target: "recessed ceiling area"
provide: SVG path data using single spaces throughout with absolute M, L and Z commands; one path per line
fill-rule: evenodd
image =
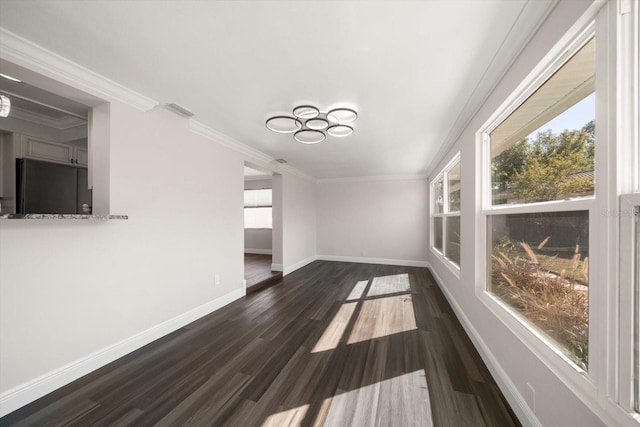
M 57 142 L 87 147 L 88 119 L 89 107 L 74 101 L 23 82 L 15 82 L 0 75 L 0 93 L 10 100 L 10 111 L 8 117 L 0 117 L 0 130 L 7 132 L 16 132 Z
M 268 171 L 258 168 L 251 167 L 244 165 L 244 174 L 245 180 L 272 179 L 272 173 Z
M 137 1 L 117 2 L 102 0 L 87 2 L 2 0 L 1 27 L 163 104 L 176 103 L 194 112 L 194 120 L 273 158 L 286 158 L 289 165 L 319 180 L 352 177 L 426 174 L 444 148 L 462 130 L 555 2 L 548 0 L 321 1 Z M 316 145 L 299 144 L 291 136 L 271 132 L 264 124 L 269 117 L 290 113 L 295 106 L 311 104 L 323 111 L 346 106 L 359 112 L 353 134 L 346 138 L 329 138 Z

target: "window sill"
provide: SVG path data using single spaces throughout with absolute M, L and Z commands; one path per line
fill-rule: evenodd
M 433 247 L 430 247 L 431 251 L 442 264 L 449 269 L 449 270 L 456 278 L 460 279 L 460 267 L 444 256 L 444 254 Z

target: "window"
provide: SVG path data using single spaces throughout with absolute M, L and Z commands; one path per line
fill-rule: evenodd
M 577 366 L 586 371 L 589 365 L 589 252 L 590 210 L 595 204 L 595 38 L 576 45 L 568 59 L 561 63 L 527 93 L 525 101 L 517 103 L 483 132 L 486 176 L 483 213 L 486 220 L 486 290 L 505 308 Z
M 272 189 L 260 189 L 258 190 L 245 190 L 244 195 L 244 228 L 272 228 Z
M 432 247 L 438 255 L 443 256 L 450 264 L 459 269 L 460 261 L 460 162 L 458 154 L 452 160 L 435 179 L 431 184 L 432 192 L 432 225 L 431 229 L 432 243 Z
M 621 195 L 620 226 L 620 294 L 619 298 L 620 322 L 620 379 L 621 383 L 620 396 L 620 402 L 623 407 L 630 412 L 635 413 L 636 420 L 640 422 L 640 191 Z

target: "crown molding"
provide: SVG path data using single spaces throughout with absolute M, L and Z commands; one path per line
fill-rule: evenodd
M 410 174 L 408 175 L 383 175 L 371 176 L 349 177 L 337 178 L 321 179 L 317 180 L 318 183 L 323 184 L 339 183 L 360 182 L 383 181 L 417 180 L 427 180 L 427 174 Z
M 225 146 L 264 163 L 268 163 L 275 160 L 273 157 L 267 155 L 262 152 L 251 147 L 197 120 L 192 118 L 193 119 L 189 119 L 189 128 L 192 132 L 213 140 Z
M 202 123 L 192 118 L 189 121 L 189 129 L 193 132 L 204 137 L 212 140 L 220 144 L 251 158 L 251 159 L 261 163 L 267 168 L 275 172 L 281 173 L 285 172 L 315 183 L 317 179 L 289 165 L 277 162 L 275 158 L 268 155 Z
M 157 106 L 158 102 L 84 67 L 22 37 L 0 26 L 0 58 L 32 70 L 46 70 L 49 76 L 63 79 L 78 89 L 85 90 L 102 97 L 120 102 L 143 111 L 148 111 Z
M 427 176 L 431 175 L 453 145 L 460 137 L 516 60 L 556 6 L 560 0 L 528 0 L 523 6 L 518 16 L 504 38 L 463 107 L 438 151 L 427 168 Z M 536 19 L 530 19 L 533 15 Z

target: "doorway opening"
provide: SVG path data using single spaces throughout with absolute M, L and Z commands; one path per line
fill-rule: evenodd
M 245 163 L 244 170 L 244 275 L 247 293 L 272 285 L 280 281 L 282 277 L 281 258 L 281 237 L 280 203 L 281 181 L 280 176 L 270 171 Z

